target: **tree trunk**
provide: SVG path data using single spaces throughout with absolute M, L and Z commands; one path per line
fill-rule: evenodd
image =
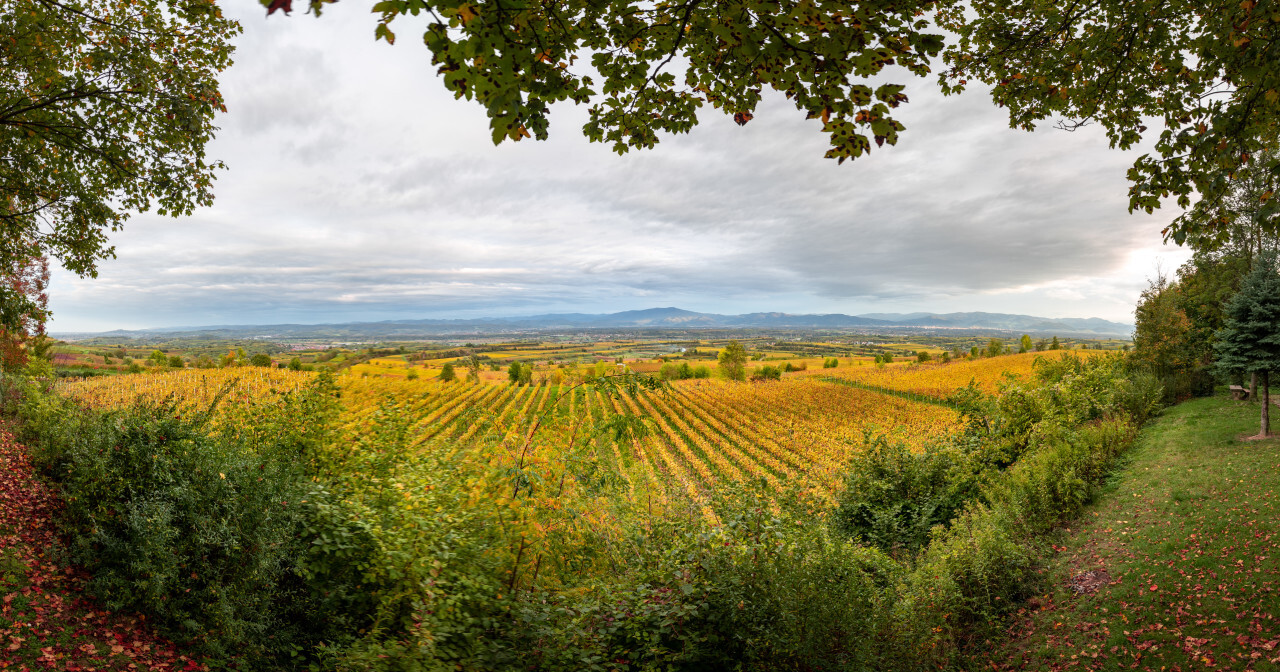
M 1261 401 L 1261 426 L 1260 437 L 1267 437 L 1271 436 L 1269 425 L 1269 372 L 1265 371 L 1262 374 L 1264 395 Z
M 1249 395 L 1249 401 L 1257 401 L 1257 372 L 1250 372 Z

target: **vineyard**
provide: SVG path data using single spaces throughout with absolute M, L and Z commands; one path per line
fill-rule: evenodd
M 642 428 L 619 441 L 597 441 L 596 459 L 623 483 L 633 498 L 685 499 L 704 504 L 715 487 L 726 482 L 761 481 L 772 487 L 795 483 L 824 500 L 832 493 L 851 454 L 868 435 L 884 435 L 913 447 L 959 429 L 955 411 L 937 402 L 973 381 L 985 392 L 994 392 L 1001 382 L 1030 378 L 1039 352 L 949 363 L 864 365 L 802 371 L 776 383 L 748 384 L 714 380 L 676 381 L 661 391 L 638 394 L 608 394 L 590 385 L 549 385 L 472 384 L 349 375 L 337 379 L 342 392 L 341 428 L 354 444 L 380 429 L 387 418 L 396 418 L 410 438 L 411 450 L 443 450 L 462 454 L 481 441 L 517 442 L 537 418 L 559 420 L 542 422 L 534 439 L 547 450 L 571 445 L 577 437 L 589 437 L 618 418 L 641 418 Z M 60 392 L 92 407 L 120 407 L 138 399 L 168 401 L 187 409 L 270 398 L 305 387 L 317 374 L 287 370 L 240 367 L 89 379 L 61 384 Z
M 851 453 L 867 434 L 885 434 L 913 446 L 954 430 L 958 425 L 951 409 L 801 376 L 770 384 L 745 384 L 714 380 L 677 381 L 664 390 L 639 394 L 607 394 L 594 386 L 475 384 L 348 376 L 337 379 L 342 390 L 341 426 L 354 442 L 377 430 L 384 418 L 395 417 L 405 424 L 414 449 L 464 451 L 478 441 L 516 435 L 536 417 L 554 416 L 560 421 L 543 423 L 536 438 L 540 443 L 553 446 L 573 441 L 568 433 L 587 434 L 619 417 L 642 418 L 643 429 L 622 441 L 604 442 L 597 458 L 633 490 L 668 498 L 682 496 L 702 503 L 719 483 L 744 480 L 800 483 L 818 493 L 830 493 Z M 120 407 L 140 398 L 152 401 L 166 400 L 188 409 L 206 408 L 220 397 L 225 404 L 267 398 L 304 387 L 316 374 L 284 370 L 244 367 L 90 379 L 61 385 L 60 392 L 93 407 Z M 928 370 L 936 375 L 948 373 L 945 368 Z
M 991 394 L 996 393 L 999 385 L 1006 381 L 1031 380 L 1036 359 L 1055 359 L 1062 354 L 1038 352 L 1025 353 L 989 358 L 971 359 L 947 363 L 905 363 L 882 365 L 866 364 L 836 369 L 811 369 L 800 374 L 811 378 L 840 380 L 872 388 L 912 394 L 942 400 L 972 381 L 984 392 Z M 1070 354 L 1087 357 L 1100 356 L 1105 352 L 1096 350 L 1075 350 Z

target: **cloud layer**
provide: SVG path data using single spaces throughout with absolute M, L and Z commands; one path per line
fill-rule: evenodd
M 235 65 L 222 79 L 229 112 L 209 153 L 230 166 L 218 179 L 216 205 L 183 220 L 138 216 L 114 239 L 119 259 L 106 263 L 96 281 L 57 273 L 53 285 L 54 331 L 148 326 L 514 314 L 572 310 L 595 312 L 669 305 L 726 313 L 759 310 L 826 312 L 983 310 L 1124 320 L 1159 258 L 1169 270 L 1187 255 L 1160 246 L 1159 230 L 1176 214 L 1128 215 L 1124 172 L 1134 156 L 1110 150 L 1097 131 L 1014 131 L 981 90 L 944 99 L 930 81 L 910 80 L 901 143 L 842 166 L 822 158 L 826 143 L 818 128 L 779 96 L 768 97 L 752 122 L 741 128 L 713 110 L 691 134 L 664 139 L 656 150 L 619 156 L 580 137 L 583 112 L 570 105 L 554 110 L 551 141 L 492 146 L 481 107 L 452 99 L 435 78 L 426 49 L 404 32 L 398 47 L 372 41 L 373 20 L 355 5 L 337 4 L 320 21 L 304 16 L 265 18 L 247 3 L 226 10 L 244 12 Z

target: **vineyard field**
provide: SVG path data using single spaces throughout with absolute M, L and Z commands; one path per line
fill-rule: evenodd
M 888 435 L 913 446 L 957 430 L 956 414 L 948 408 L 807 377 L 796 377 L 773 383 L 756 384 L 711 380 L 676 381 L 664 391 L 608 396 L 592 386 L 445 383 L 376 377 L 338 376 L 342 397 L 341 429 L 354 441 L 378 429 L 378 423 L 391 416 L 405 423 L 415 450 L 465 451 L 476 442 L 518 432 L 536 417 L 554 414 L 568 420 L 544 425 L 537 438 L 547 444 L 568 443 L 567 431 L 589 432 L 618 416 L 640 417 L 648 431 L 606 449 L 597 457 L 633 488 L 644 487 L 648 496 L 687 497 L 702 503 L 724 481 L 763 480 L 773 485 L 794 482 L 824 498 L 833 493 L 843 467 L 867 434 Z M 93 407 L 119 407 L 139 398 L 155 401 L 169 400 L 186 409 L 206 408 L 219 394 L 232 403 L 298 390 L 310 382 L 316 373 L 242 367 L 100 378 L 61 384 L 60 392 Z
M 1063 354 L 1052 352 L 1030 352 L 1019 354 L 942 363 L 898 363 L 883 365 L 864 364 L 833 369 L 810 369 L 798 375 L 818 379 L 835 379 L 895 392 L 909 393 L 941 400 L 973 381 L 984 393 L 995 394 L 1000 383 L 1008 381 L 1026 381 L 1032 379 L 1036 359 L 1055 359 Z M 1076 356 L 1101 356 L 1105 351 L 1091 350 L 1069 351 Z

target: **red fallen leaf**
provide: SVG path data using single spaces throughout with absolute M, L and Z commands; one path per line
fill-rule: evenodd
M 1156 584 L 1152 584 L 1149 589 L 1149 590 L 1153 592 L 1158 590 L 1158 586 Z

